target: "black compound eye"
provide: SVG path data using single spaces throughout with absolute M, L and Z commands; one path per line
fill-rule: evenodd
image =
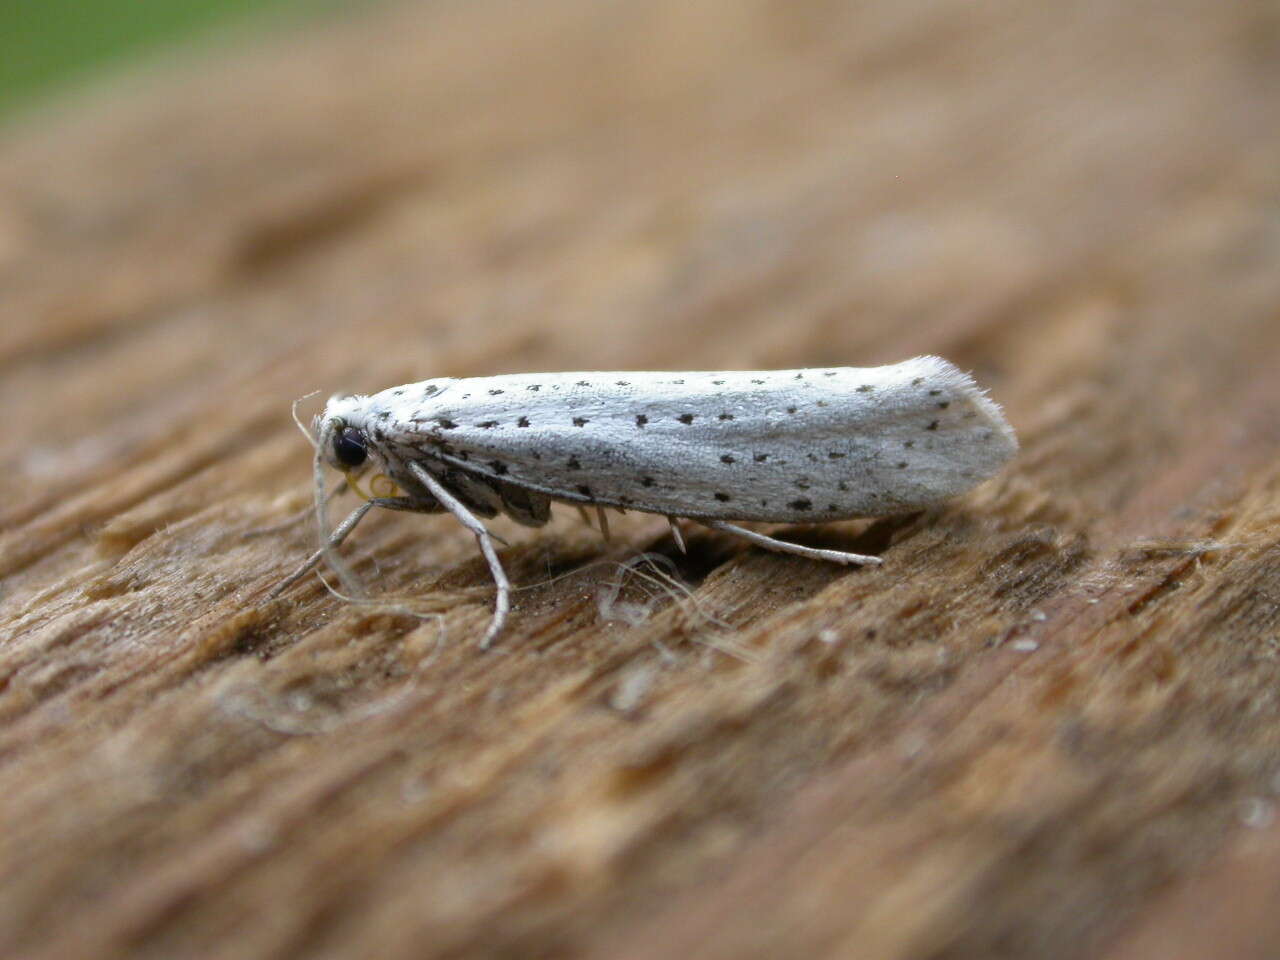
M 367 445 L 364 435 L 356 428 L 348 427 L 334 434 L 333 441 L 334 454 L 337 460 L 345 466 L 354 468 L 363 464 L 367 458 Z

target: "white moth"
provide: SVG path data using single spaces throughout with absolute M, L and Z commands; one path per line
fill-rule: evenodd
M 797 545 L 737 526 L 729 521 L 808 523 L 896 514 L 936 504 L 992 476 L 1018 450 L 1015 435 L 996 404 L 964 373 L 943 359 L 923 356 L 890 366 L 748 372 L 648 372 L 528 374 L 462 379 L 442 378 L 392 388 L 370 396 L 334 396 L 315 422 L 317 509 L 323 546 L 271 594 L 281 592 L 340 544 L 372 506 L 426 513 L 448 511 L 475 534 L 497 585 L 496 609 L 481 646 L 499 635 L 509 607 L 510 586 L 482 518 L 504 513 L 523 525 L 546 524 L 552 500 L 597 509 L 604 527 L 604 506 L 666 515 L 682 549 L 676 518 L 686 518 L 774 550 L 840 563 L 879 564 L 881 558 Z M 368 499 L 329 535 L 324 519 L 323 463 L 346 474 L 350 482 L 370 467 L 394 481 L 400 495 Z

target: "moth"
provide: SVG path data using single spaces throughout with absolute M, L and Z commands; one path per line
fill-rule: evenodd
M 449 512 L 474 534 L 497 587 L 493 617 L 480 645 L 487 647 L 503 628 L 510 606 L 510 587 L 491 534 L 481 520 L 502 513 L 531 528 L 548 522 L 553 501 L 597 510 L 605 532 L 605 507 L 665 515 L 680 549 L 684 547 L 676 519 L 688 519 L 772 550 L 843 564 L 880 564 L 881 558 L 787 542 L 738 525 L 736 521 L 792 524 L 892 515 L 931 506 L 992 476 L 1017 452 L 1016 436 L 999 408 L 966 373 L 939 357 L 925 356 L 888 366 L 734 372 L 606 372 L 529 374 L 426 380 L 370 395 L 334 395 L 312 425 L 321 548 L 271 593 L 276 596 L 339 546 L 372 507 L 421 513 Z M 359 477 L 372 470 L 394 481 L 396 496 L 371 496 L 330 534 L 323 520 L 323 466 L 341 471 L 355 488 Z

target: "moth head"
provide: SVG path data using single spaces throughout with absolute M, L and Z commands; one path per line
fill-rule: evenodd
M 331 467 L 346 474 L 359 473 L 365 467 L 369 453 L 368 439 L 363 427 L 363 417 L 359 416 L 354 403 L 358 398 L 346 396 L 336 396 L 331 398 L 322 414 L 316 419 L 315 430 L 319 455 Z
M 367 442 L 363 433 L 357 428 L 335 424 L 331 441 L 333 461 L 336 466 L 350 470 L 363 466 L 368 456 Z

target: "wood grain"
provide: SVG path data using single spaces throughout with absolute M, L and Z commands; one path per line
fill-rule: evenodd
M 0 142 L 0 393 L 9 465 L 0 488 L 0 957 L 523 957 L 1264 958 L 1280 952 L 1280 693 L 1280 12 L 1268 1 L 876 2 L 479 0 L 379 6 L 139 74 L 7 130 Z M 751 368 L 892 362 L 924 351 L 946 355 L 989 385 L 1019 431 L 1024 451 L 1005 474 L 944 508 L 903 518 L 784 531 L 808 543 L 883 554 L 883 568 L 847 570 L 764 553 L 697 529 L 683 557 L 658 518 L 619 517 L 607 544 L 568 510 L 543 532 L 495 523 L 517 591 L 509 635 L 496 652 L 476 650 L 493 592 L 471 537 L 446 518 L 371 517 L 346 552 L 372 589 L 433 617 L 340 602 L 312 580 L 270 604 L 262 597 L 312 546 L 307 508 L 309 451 L 287 415 L 294 397 L 440 376 L 565 369 Z

